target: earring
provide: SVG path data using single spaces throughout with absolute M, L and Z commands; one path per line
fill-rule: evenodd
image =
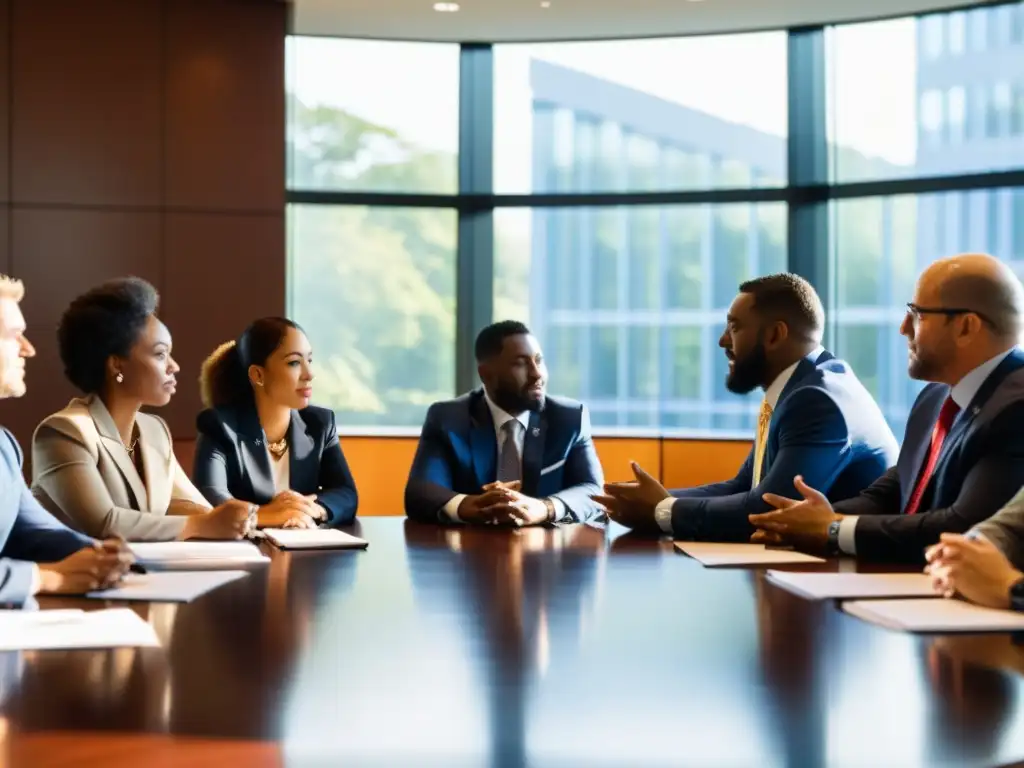
M 262 381 L 258 381 L 257 383 L 256 381 L 257 386 L 261 387 L 265 386 L 264 385 Z
M 124 379 L 123 373 L 119 372 L 118 372 L 115 378 L 116 382 L 119 384 L 123 383 Z

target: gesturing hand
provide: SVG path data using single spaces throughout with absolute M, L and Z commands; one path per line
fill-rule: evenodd
M 823 494 L 807 485 L 799 474 L 794 479 L 794 486 L 803 498 L 796 500 L 772 494 L 764 494 L 763 499 L 776 510 L 748 516 L 750 523 L 759 529 L 775 536 L 770 539 L 765 534 L 757 538 L 762 542 L 789 544 L 806 551 L 819 552 L 827 548 L 828 530 L 831 523 L 843 517 L 834 512 L 830 503 Z

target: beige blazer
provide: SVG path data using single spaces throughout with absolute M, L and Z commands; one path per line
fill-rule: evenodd
M 157 416 L 138 413 L 137 422 L 144 477 L 140 477 L 102 400 L 95 395 L 72 400 L 67 407 L 43 421 L 36 429 L 32 443 L 32 492 L 43 506 L 62 521 L 96 538 L 118 535 L 133 541 L 173 540 L 179 536 L 187 520 L 186 516 L 169 514 L 176 501 L 187 501 L 209 510 L 209 505 L 185 474 L 175 456 L 170 432 L 165 422 Z

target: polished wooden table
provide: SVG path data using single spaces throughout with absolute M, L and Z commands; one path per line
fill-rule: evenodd
M 188 605 L 148 605 L 136 609 L 156 627 L 163 649 L 0 654 L 0 726 L 5 768 L 83 765 L 182 766 L 630 766 L 960 766 L 1009 764 L 1024 758 L 1024 714 L 1021 710 L 1024 652 L 1011 636 L 915 637 L 876 628 L 839 612 L 833 603 L 810 603 L 764 582 L 761 572 L 739 569 L 705 569 L 669 544 L 587 526 L 515 531 L 435 528 L 395 518 L 369 518 L 353 529 L 371 541 L 368 552 L 274 554 L 271 564 Z

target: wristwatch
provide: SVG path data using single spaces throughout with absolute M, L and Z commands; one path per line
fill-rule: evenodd
M 555 506 L 553 502 L 550 498 L 545 498 L 542 500 L 545 505 L 547 509 L 548 515 L 546 521 L 548 523 L 554 523 L 556 515 L 556 510 Z
M 830 523 L 828 530 L 828 535 L 826 549 L 826 554 L 831 557 L 837 556 L 841 554 L 839 543 L 839 535 L 841 524 L 841 520 L 836 520 Z

